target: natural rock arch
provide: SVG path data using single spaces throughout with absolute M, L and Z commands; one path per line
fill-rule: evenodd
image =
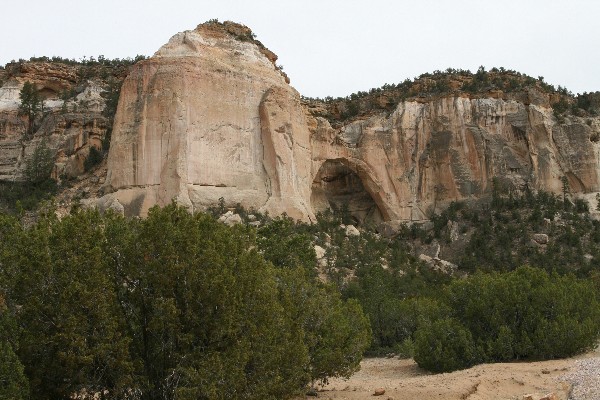
M 377 223 L 390 220 L 390 206 L 382 199 L 380 186 L 369 171 L 368 166 L 361 161 L 343 158 L 324 160 L 320 165 L 312 181 L 311 200 L 312 209 L 316 212 L 323 211 L 328 208 L 339 209 L 346 207 L 357 224 L 363 224 L 368 222 Z

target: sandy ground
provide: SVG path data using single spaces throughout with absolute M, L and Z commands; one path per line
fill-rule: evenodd
M 570 384 L 561 381 L 561 376 L 573 372 L 577 360 L 588 357 L 600 357 L 600 350 L 574 358 L 539 362 L 528 362 L 485 364 L 465 370 L 442 374 L 431 374 L 421 369 L 411 360 L 404 360 L 379 358 L 365 359 L 361 364 L 361 369 L 348 380 L 336 379 L 324 387 L 319 388 L 318 399 L 346 399 L 350 400 L 369 399 L 402 400 L 407 399 L 432 400 L 467 399 L 471 400 L 494 399 L 523 399 L 525 395 L 532 394 L 534 400 L 553 392 L 557 399 L 567 399 L 570 391 Z M 373 395 L 377 389 L 385 389 L 385 394 L 375 397 Z M 305 397 L 310 400 L 316 397 Z

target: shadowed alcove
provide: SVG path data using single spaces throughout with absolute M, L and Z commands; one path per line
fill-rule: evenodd
M 342 159 L 326 160 L 320 168 L 313 181 L 312 186 L 311 202 L 315 212 L 324 211 L 328 208 L 334 210 L 342 210 L 346 208 L 356 225 L 362 225 L 366 223 L 372 223 L 377 224 L 383 221 L 382 213 L 371 195 L 367 190 L 361 178 L 357 172 L 351 168 L 346 160 Z

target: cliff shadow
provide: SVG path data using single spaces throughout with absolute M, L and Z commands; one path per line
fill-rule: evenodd
M 368 185 L 363 180 L 356 169 L 352 167 L 346 159 L 334 159 L 325 161 L 320 168 L 312 182 L 311 201 L 314 212 L 321 212 L 327 209 L 338 210 L 349 213 L 355 225 L 378 224 L 385 220 L 377 203 L 367 189 Z

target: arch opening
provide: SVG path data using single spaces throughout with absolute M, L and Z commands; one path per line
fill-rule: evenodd
M 374 224 L 378 224 L 384 221 L 383 215 L 377 204 L 371 195 L 367 190 L 361 178 L 357 172 L 351 168 L 345 160 L 337 159 L 335 160 L 328 160 L 323 163 L 315 177 L 312 184 L 311 201 L 313 209 L 317 212 L 322 212 L 328 209 L 335 211 L 338 210 L 348 213 L 355 225 Z
M 51 100 L 58 99 L 58 94 L 54 89 L 46 87 L 42 88 L 43 89 L 38 90 L 38 94 L 40 95 L 42 99 L 47 100 Z

